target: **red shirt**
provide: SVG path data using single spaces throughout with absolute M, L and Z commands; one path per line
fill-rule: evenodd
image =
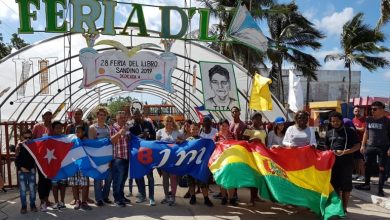
M 128 140 L 127 135 L 123 136 L 122 135 L 119 139 L 119 141 L 117 144 L 113 145 L 113 154 L 114 158 L 125 159 L 129 159 Z M 118 133 L 121 129 L 121 128 L 116 122 L 111 128 L 110 132 L 112 136 Z
M 235 140 L 242 140 L 242 135 L 247 126 L 246 125 L 243 121 L 236 123 L 233 121 L 231 121 L 230 124 L 229 131 L 232 133 Z
M 360 129 L 361 128 L 365 128 L 366 126 L 365 118 L 364 117 L 356 118 L 356 117 L 352 119 L 352 121 L 355 127 Z M 357 133 L 360 141 L 362 141 L 364 133 L 364 131 L 358 131 L 357 129 Z
M 53 131 L 51 127 L 47 128 L 44 124 L 45 123 L 42 123 L 34 125 L 32 132 L 33 138 L 40 138 L 44 136 L 49 136 L 53 135 Z

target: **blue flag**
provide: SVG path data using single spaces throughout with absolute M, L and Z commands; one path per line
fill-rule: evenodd
M 208 162 L 210 157 L 214 150 L 215 146 L 214 142 L 209 139 L 203 139 L 188 141 L 186 141 L 180 144 L 174 144 L 157 141 L 145 141 L 134 136 L 133 135 L 130 146 L 132 146 L 130 162 L 130 178 L 141 178 L 152 171 L 155 168 L 159 168 L 167 172 L 180 176 L 188 174 L 197 179 L 203 182 L 207 182 L 210 174 L 210 171 L 208 167 Z

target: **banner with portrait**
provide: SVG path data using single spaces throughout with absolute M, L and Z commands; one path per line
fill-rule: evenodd
M 214 111 L 230 111 L 231 108 L 235 106 L 239 106 L 238 92 L 236 82 L 233 66 L 231 63 L 225 63 L 209 62 L 201 61 L 199 64 L 202 81 L 204 100 L 204 104 L 205 110 Z

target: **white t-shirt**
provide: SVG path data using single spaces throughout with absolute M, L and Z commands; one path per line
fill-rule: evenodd
M 214 137 L 218 132 L 219 131 L 215 128 L 211 128 L 211 129 L 210 133 L 206 134 L 204 131 L 204 130 L 203 128 L 200 134 L 200 137 L 206 139 L 213 139 Z
M 156 134 L 157 140 L 160 136 L 162 138 L 159 140 L 172 143 L 175 143 L 179 136 L 180 138 L 181 136 L 180 132 L 175 130 L 173 131 L 169 134 L 166 132 L 165 128 L 158 130 Z
M 294 125 L 291 125 L 287 130 L 285 134 L 285 136 L 283 140 L 283 145 L 290 147 L 297 147 L 309 145 L 313 145 L 316 146 L 317 144 L 315 135 L 314 130 L 309 127 L 307 127 L 303 130 L 298 129 L 298 127 Z

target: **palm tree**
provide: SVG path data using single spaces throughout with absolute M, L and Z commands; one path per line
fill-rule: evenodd
M 381 12 L 381 16 L 378 22 L 377 27 L 378 28 L 382 26 L 390 20 L 390 0 L 382 0 L 381 2 L 381 6 L 380 10 Z
M 267 21 L 270 35 L 269 44 L 269 48 L 267 51 L 267 56 L 271 63 L 272 64 L 270 76 L 276 79 L 277 82 L 273 83 L 273 90 L 277 89 L 276 93 L 280 101 L 284 104 L 284 89 L 282 77 L 282 66 L 284 61 L 291 63 L 298 71 L 302 72 L 304 76 L 309 77 L 314 80 L 318 80 L 315 71 L 320 65 L 316 58 L 309 54 L 302 51 L 302 49 L 308 47 L 312 49 L 319 49 L 322 45 L 317 41 L 325 36 L 321 32 L 314 28 L 314 25 L 299 13 L 297 5 L 294 2 L 287 5 L 275 5 L 269 10 L 274 11 L 283 11 L 283 7 L 290 9 L 281 13 L 266 13 Z
M 389 51 L 389 49 L 383 46 L 378 45 L 379 42 L 384 42 L 385 38 L 384 34 L 380 30 L 376 30 L 365 24 L 363 24 L 363 13 L 358 13 L 349 21 L 343 25 L 343 31 L 341 34 L 340 44 L 344 52 L 337 54 L 330 54 L 325 57 L 325 62 L 337 60 L 343 60 L 346 68 L 348 68 L 349 74 L 348 89 L 346 102 L 349 104 L 351 88 L 351 64 L 359 64 L 371 72 L 377 70 L 379 67 L 382 68 L 389 66 L 390 62 L 383 57 L 374 56 L 379 53 Z

